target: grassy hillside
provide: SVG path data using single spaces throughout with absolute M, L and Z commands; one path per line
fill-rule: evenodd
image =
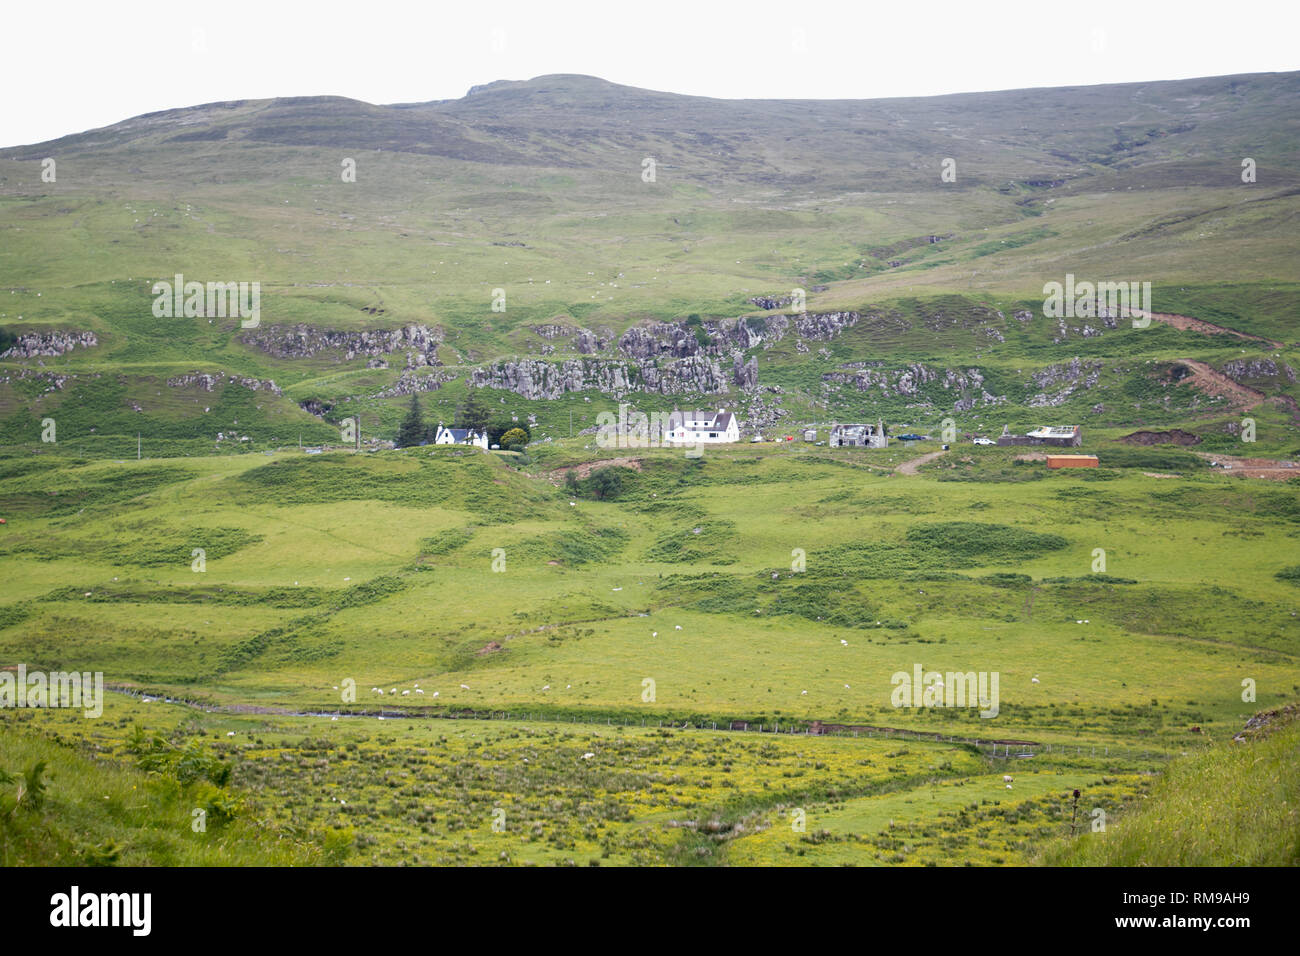
M 1085 826 L 1077 839 L 1061 842 L 1045 851 L 1044 861 L 1051 865 L 1111 866 L 1295 866 L 1300 860 L 1300 812 L 1296 808 L 1300 775 L 1300 728 L 1294 704 L 1263 716 L 1263 728 L 1246 732 L 1244 742 L 1224 741 L 1205 753 L 1173 762 L 1145 801 L 1129 809 L 1099 833 Z
M 1295 544 L 1300 533 L 1297 233 L 1300 73 L 884 101 L 722 101 L 655 93 L 570 75 L 488 85 L 454 101 L 381 107 L 331 97 L 207 104 L 0 153 L 0 669 L 101 671 L 111 690 L 101 719 L 59 709 L 0 710 L 0 843 L 6 862 L 1001 865 L 1051 861 L 1145 863 L 1166 831 L 1191 827 L 1190 809 L 1218 800 L 1231 826 L 1166 848 L 1181 861 L 1227 862 L 1237 828 L 1252 862 L 1289 862 L 1291 826 L 1268 774 L 1226 795 L 1246 752 L 1284 772 L 1287 731 L 1238 751 L 1221 744 L 1256 709 L 1282 706 L 1300 693 Z M 600 447 L 594 426 L 623 402 L 646 412 L 709 406 L 737 411 L 744 439 L 691 458 L 672 448 Z M 523 453 L 448 447 L 387 448 L 416 393 L 428 424 L 455 420 L 475 395 L 498 425 L 532 428 Z M 1144 328 L 1113 314 L 1050 315 L 1044 284 L 1078 280 L 1150 282 L 1154 320 Z M 221 314 L 154 315 L 154 284 L 188 280 L 261 283 L 260 324 Z M 899 703 L 896 676 L 998 675 L 997 710 Z M 1049 471 L 1039 448 L 975 446 L 971 438 L 1076 423 L 1099 469 Z M 878 450 L 826 448 L 831 421 L 876 421 L 927 437 Z M 1117 823 L 1107 837 L 1055 846 L 1076 815 L 1102 809 Z M 361 452 L 343 437 L 344 421 L 360 420 Z M 193 833 L 193 809 L 221 824 Z
M 185 773 L 145 772 L 130 766 L 91 757 L 69 743 L 48 739 L 6 711 L 4 733 L 0 735 L 0 866 L 288 866 L 320 864 L 344 859 L 349 838 L 272 825 L 245 806 L 241 797 L 214 785 L 205 777 L 188 778 Z
M 1300 181 L 1284 160 L 1298 145 L 1295 73 L 880 101 L 726 101 L 662 94 L 571 76 L 488 85 L 457 101 L 385 107 L 332 98 L 238 102 L 167 111 L 41 145 L 0 150 L 0 266 L 12 280 L 0 293 L 0 324 L 8 334 L 91 330 L 98 344 L 32 360 L 0 360 L 0 443 L 32 445 L 46 416 L 60 422 L 62 440 L 86 454 L 122 458 L 140 432 L 155 456 L 211 452 L 231 430 L 262 448 L 335 440 L 340 420 L 360 413 L 366 437 L 393 437 L 410 382 L 402 349 L 384 355 L 385 368 L 339 348 L 286 359 L 227 317 L 155 319 L 151 289 L 161 279 L 260 282 L 264 334 L 295 328 L 373 332 L 417 324 L 433 329 L 441 342 L 418 372 L 432 417 L 452 418 L 477 370 L 523 357 L 628 364 L 618 339 L 628 328 L 700 315 L 723 377 L 719 390 L 629 388 L 641 405 L 725 404 L 758 424 L 879 414 L 913 423 L 957 414 L 964 426 L 997 426 L 1047 413 L 1102 426 L 1182 419 L 1222 435 L 1238 411 L 1193 387 L 1153 408 L 1152 364 L 1195 358 L 1216 366 L 1241 356 L 1242 339 L 1158 327 L 1144 330 L 1043 316 L 1043 284 L 1065 278 L 1151 282 L 1154 307 L 1284 343 L 1252 348 L 1294 370 L 1297 285 L 1294 215 Z M 802 287 L 811 313 L 852 309 L 864 317 L 844 332 L 811 339 L 794 333 L 740 348 L 715 325 L 747 315 L 759 325 L 794 312 L 756 308 L 754 296 L 785 296 Z M 588 383 L 549 399 L 490 389 L 490 403 L 507 415 L 536 415 L 542 437 L 588 426 L 625 394 Z M 828 379 L 865 360 L 897 377 L 919 362 L 938 372 L 977 370 L 990 386 L 914 397 L 852 388 Z M 1035 379 L 1074 359 L 1099 363 L 1111 388 L 1087 403 L 1043 404 Z M 534 331 L 545 325 L 593 332 L 594 352 Z M 1295 402 L 1295 384 L 1282 372 L 1261 389 L 1267 398 Z M 757 386 L 742 385 L 729 374 L 734 358 L 757 360 Z M 1265 431 L 1297 446 L 1293 406 Z M 199 372 L 224 380 L 211 390 L 174 381 Z M 40 159 L 57 158 L 57 181 L 41 182 Z M 1241 158 L 1257 161 L 1256 182 L 1241 182 Z M 274 381 L 284 395 L 225 380 Z M 357 161 L 355 182 L 343 181 L 343 159 Z M 955 181 L 940 178 L 944 159 L 956 161 Z M 654 182 L 641 179 L 645 157 L 656 161 Z

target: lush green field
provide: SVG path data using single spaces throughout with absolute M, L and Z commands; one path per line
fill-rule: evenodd
M 1226 743 L 1250 715 L 1300 697 L 1300 485 L 1288 469 L 1300 455 L 1298 173 L 1300 73 L 890 101 L 730 102 L 651 93 L 575 76 L 491 85 L 461 100 L 387 108 L 332 98 L 209 104 L 0 154 L 0 669 L 101 671 L 111 690 L 101 718 L 59 710 L 0 709 L 0 853 L 5 863 L 954 864 L 1233 862 L 1221 838 L 1160 846 L 1166 830 L 1189 831 L 1196 806 L 1218 804 L 1256 863 L 1294 863 L 1292 793 L 1270 775 L 1228 794 L 1249 760 L 1289 769 L 1280 734 L 1246 746 Z M 623 402 L 645 412 L 727 407 L 739 416 L 743 440 L 690 457 L 678 449 L 600 446 L 594 426 Z M 523 451 L 391 445 L 415 392 L 427 423 L 464 421 L 472 396 L 498 426 L 531 428 Z M 1049 314 L 1045 285 L 1066 280 L 1149 282 L 1156 321 Z M 155 282 L 260 282 L 260 326 L 227 315 L 155 316 Z M 1100 469 L 1048 471 L 1038 448 L 974 446 L 971 438 L 1076 423 Z M 885 450 L 827 449 L 831 422 L 884 420 L 895 439 Z M 897 696 L 897 674 L 942 679 L 948 707 Z M 998 680 L 993 701 L 955 700 L 966 674 Z M 1268 480 L 1210 466 L 1221 455 L 1263 460 Z M 44 157 L 58 157 L 57 181 L 40 180 Z M 1257 159 L 1257 181 L 1241 180 L 1242 157 Z M 360 421 L 360 452 L 341 427 Z M 1093 835 L 1097 811 L 1116 825 Z
M 1237 731 L 1244 715 L 1300 694 L 1293 567 L 1300 502 L 1292 484 L 1259 485 L 1196 467 L 1175 480 L 1146 477 L 1147 460 L 1099 472 L 1052 472 L 997 448 L 955 482 L 938 461 L 916 478 L 889 470 L 914 453 L 784 447 L 709 449 L 700 460 L 665 450 L 639 450 L 612 499 L 566 490 L 552 465 L 586 455 L 576 443 L 526 467 L 486 453 L 453 449 L 313 456 L 295 454 L 119 463 L 31 457 L 6 463 L 0 661 L 39 669 L 102 670 L 109 685 L 226 708 L 216 714 L 113 696 L 100 723 L 47 711 L 26 719 L 62 721 L 68 739 L 102 728 L 116 753 L 128 722 L 221 738 L 237 788 L 274 818 L 321 830 L 350 825 L 367 861 L 554 862 L 1023 862 L 1064 824 L 1062 794 L 1078 786 L 1109 813 L 1147 786 L 1143 773 Z M 893 706 L 895 671 L 998 672 L 998 715 L 982 719 L 975 708 Z M 894 729 L 893 737 L 772 735 L 773 724 L 802 731 L 813 721 Z M 521 821 L 512 842 L 491 830 L 491 812 L 510 794 Z M 605 772 L 633 775 L 590 788 L 576 769 L 587 751 Z M 1032 741 L 1033 759 L 992 758 L 989 740 Z M 543 799 L 553 775 L 569 802 L 554 822 Z M 806 803 L 807 830 L 797 835 L 780 815 Z M 677 776 L 658 799 L 640 802 L 648 780 Z M 248 705 L 342 718 L 236 713 Z M 399 720 L 473 712 L 497 721 Z M 511 776 L 526 756 L 536 782 Z M 957 738 L 900 740 L 899 730 Z M 1243 680 L 1254 681 L 1258 702 L 1243 702 Z M 723 731 L 739 720 L 770 733 Z M 193 548 L 206 550 L 205 570 L 194 571 Z M 881 819 L 906 829 L 880 837 Z M 1018 782 L 1002 793 L 1007 767 Z

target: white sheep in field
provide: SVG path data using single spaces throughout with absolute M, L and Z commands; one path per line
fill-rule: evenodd
M 408 696 L 410 695 L 410 691 L 408 690 L 403 690 L 402 692 L 402 696 Z
M 1003 778 L 1004 783 L 1010 783 L 1013 781 L 1013 777 L 1009 775 L 1004 775 Z
M 420 689 L 417 688 L 415 692 L 416 692 L 416 694 L 422 695 L 426 692 L 424 690 Z
M 470 689 L 468 685 L 463 683 L 461 685 L 460 683 L 460 688 L 466 690 Z

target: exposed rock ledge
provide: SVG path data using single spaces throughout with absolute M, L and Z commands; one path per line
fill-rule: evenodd
M 213 392 L 218 384 L 233 384 L 255 391 L 269 391 L 277 396 L 282 395 L 282 391 L 272 380 L 259 380 L 237 376 L 232 374 L 223 376 L 219 374 L 199 373 L 195 372 L 170 378 L 166 381 L 169 387 L 180 388 L 197 386 L 204 391 Z
M 442 340 L 441 330 L 422 325 L 409 325 L 398 329 L 354 331 L 315 328 L 304 324 L 291 327 L 274 326 L 245 332 L 241 340 L 277 358 L 286 359 L 308 358 L 322 352 L 337 352 L 345 362 L 360 357 L 372 358 L 406 350 L 408 366 L 438 365 L 437 349 Z
M 9 358 L 31 358 L 41 356 L 58 356 L 77 348 L 92 348 L 98 345 L 96 334 L 88 331 L 72 332 L 62 331 L 30 332 L 17 335 L 15 344 L 0 355 L 0 359 Z

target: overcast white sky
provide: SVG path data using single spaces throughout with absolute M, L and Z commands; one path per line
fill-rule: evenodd
M 461 97 L 471 85 L 555 73 L 584 73 L 639 87 L 718 97 L 864 98 L 1162 79 L 1297 69 L 1298 0 L 1101 0 L 1079 3 L 1009 0 L 864 0 L 773 2 L 769 0 L 644 0 L 461 0 L 420 4 L 420 0 L 292 3 L 261 0 L 13 3 L 0 14 L 0 146 L 33 143 L 113 123 L 141 113 L 222 100 L 333 93 L 380 104 Z

